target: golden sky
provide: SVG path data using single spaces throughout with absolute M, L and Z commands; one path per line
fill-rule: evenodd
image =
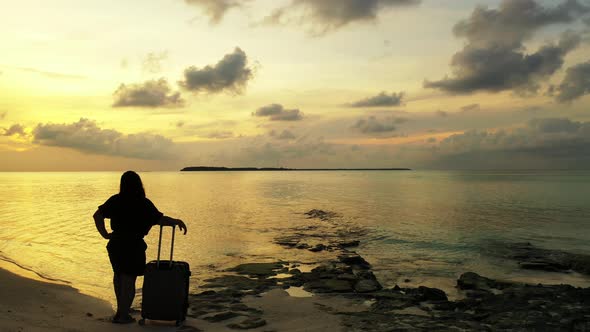
M 314 167 L 402 167 L 435 168 L 535 167 L 582 168 L 590 166 L 590 110 L 590 5 L 587 1 L 495 0 L 476 1 L 394 0 L 162 0 L 144 1 L 2 0 L 0 39 L 0 171 L 70 170 L 175 170 L 188 165 Z M 521 162 L 511 163 L 517 153 Z

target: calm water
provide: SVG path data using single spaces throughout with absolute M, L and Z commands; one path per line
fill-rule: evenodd
M 341 216 L 334 221 L 344 227 L 360 227 L 367 231 L 358 250 L 373 265 L 380 280 L 387 286 L 425 284 L 451 290 L 457 276 L 464 271 L 474 271 L 491 277 L 556 283 L 566 282 L 584 286 L 590 285 L 590 279 L 583 276 L 521 271 L 511 262 L 494 257 L 490 250 L 496 243 L 529 241 L 539 246 L 590 254 L 590 172 L 439 172 L 431 171 L 385 172 L 274 172 L 196 173 L 163 172 L 141 173 L 148 196 L 164 214 L 183 219 L 189 227 L 188 235 L 176 237 L 175 258 L 188 261 L 193 269 L 192 285 L 196 288 L 203 279 L 238 263 L 281 259 L 311 262 L 329 257 L 328 253 L 316 254 L 300 250 L 286 250 L 273 243 L 273 238 L 319 221 L 307 220 L 302 213 L 314 208 L 335 211 Z M 111 195 L 117 192 L 120 173 L 0 173 L 0 257 L 15 261 L 48 277 L 65 280 L 85 292 L 112 300 L 111 271 L 105 248 L 106 243 L 95 230 L 92 213 Z M 155 257 L 158 237 L 156 228 L 145 238 L 148 243 L 148 259 Z

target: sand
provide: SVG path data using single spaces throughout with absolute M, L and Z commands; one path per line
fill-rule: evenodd
M 109 320 L 113 313 L 113 309 L 110 303 L 81 293 L 71 286 L 45 280 L 31 272 L 3 263 L 0 267 L 0 331 L 156 331 L 235 331 L 225 326 L 233 321 L 229 320 L 218 323 L 210 323 L 203 320 L 188 318 L 185 326 L 176 328 L 173 324 L 148 322 L 146 326 L 140 326 L 136 323 L 125 325 L 112 324 Z M 250 331 L 342 331 L 338 316 L 330 313 L 326 308 L 330 302 L 336 306 L 346 307 L 346 303 L 338 303 L 328 298 L 317 297 L 305 298 L 290 297 L 284 290 L 276 289 L 259 296 L 251 296 L 244 299 L 246 304 L 263 310 L 267 325 Z M 133 315 L 139 320 L 139 313 Z

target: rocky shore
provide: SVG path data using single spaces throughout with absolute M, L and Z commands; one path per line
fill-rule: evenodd
M 319 226 L 294 227 L 290 233 L 275 239 L 275 243 L 289 250 L 301 250 L 330 253 L 333 258 L 319 262 L 312 268 L 299 262 L 276 261 L 272 262 L 255 262 L 239 265 L 226 271 L 222 276 L 206 280 L 199 293 L 191 295 L 189 316 L 211 322 L 224 323 L 230 329 L 262 329 L 270 323 L 265 319 L 265 312 L 259 308 L 247 305 L 245 299 L 249 297 L 261 297 L 277 289 L 304 291 L 316 299 L 316 307 L 339 318 L 341 325 L 338 329 L 350 331 L 399 331 L 462 330 L 492 331 L 496 330 L 535 331 L 590 331 L 590 288 L 577 288 L 567 285 L 533 285 L 488 279 L 473 272 L 465 272 L 457 279 L 457 287 L 464 297 L 451 302 L 443 290 L 421 286 L 414 288 L 384 288 L 373 273 L 371 264 L 354 250 L 361 243 L 365 230 L 341 225 L 333 221 L 338 215 L 330 211 L 312 210 L 304 214 L 320 223 L 332 223 L 331 231 L 321 230 Z M 574 271 L 588 273 L 588 256 L 536 248 L 529 244 L 509 244 L 502 253 L 506 258 L 517 260 L 523 269 L 540 269 L 563 272 Z M 334 300 L 345 301 L 345 306 L 330 305 Z

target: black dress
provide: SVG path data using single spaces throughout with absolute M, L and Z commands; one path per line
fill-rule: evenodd
M 98 207 L 99 210 L 104 217 L 110 219 L 112 232 L 112 236 L 107 245 L 107 249 L 114 273 L 123 273 L 138 276 L 144 274 L 146 260 L 145 251 L 148 247 L 142 238 L 148 233 L 152 226 L 156 224 L 163 215 L 154 205 L 150 200 L 144 197 L 126 197 L 117 193 L 111 197 L 102 205 Z

